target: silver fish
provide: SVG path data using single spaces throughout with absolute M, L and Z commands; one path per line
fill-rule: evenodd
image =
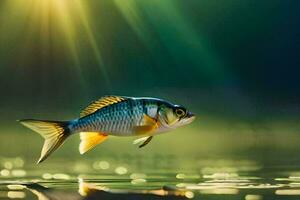
M 155 135 L 165 132 L 190 123 L 195 119 L 195 115 L 182 106 L 176 105 L 164 100 L 153 98 L 144 97 L 140 98 L 119 96 L 105 96 L 92 103 L 80 113 L 80 118 L 68 121 L 54 121 L 29 119 L 19 120 L 23 125 L 39 133 L 45 140 L 38 163 L 43 161 L 64 142 L 67 137 L 75 133 L 80 133 L 81 142 L 79 148 L 80 153 L 83 154 L 98 144 L 104 141 L 109 135 L 120 136 L 145 136 L 144 138 L 136 140 L 135 143 L 140 143 L 139 147 L 142 147 L 148 144 Z

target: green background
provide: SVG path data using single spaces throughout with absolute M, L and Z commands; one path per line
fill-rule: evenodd
M 1 0 L 0 5 L 0 143 L 1 156 L 8 157 L 18 156 L 33 160 L 37 159 L 42 145 L 42 139 L 36 134 L 17 123 L 17 119 L 28 118 L 66 120 L 78 117 L 80 110 L 94 100 L 104 95 L 148 96 L 162 98 L 187 107 L 197 115 L 197 120 L 190 125 L 157 137 L 144 150 L 132 145 L 133 138 L 119 138 L 113 137 L 85 155 L 86 159 L 104 156 L 114 156 L 175 155 L 180 157 L 205 158 L 220 157 L 227 158 L 238 156 L 244 158 L 254 157 L 265 162 L 281 162 L 287 158 L 292 162 L 298 163 L 299 139 L 300 84 L 299 77 L 300 28 L 299 1 L 283 0 L 262 1 L 256 0 L 114 0 L 65 1 L 10 0 Z M 58 158 L 64 157 L 75 158 L 79 156 L 78 147 L 79 141 L 78 136 L 73 136 L 52 156 Z

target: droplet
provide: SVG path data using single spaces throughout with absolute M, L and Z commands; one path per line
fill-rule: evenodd
M 5 162 L 4 163 L 4 167 L 7 169 L 12 169 L 13 167 L 13 166 L 12 162 L 8 161 L 7 161 Z
M 7 193 L 7 197 L 13 199 L 21 199 L 26 197 L 25 193 L 24 192 L 16 191 L 10 191 Z
M 128 170 L 126 170 L 128 169 L 122 166 L 120 166 L 115 169 L 115 173 L 120 174 L 118 175 L 123 175 L 127 173 Z
M 107 161 L 100 161 L 98 162 L 98 161 L 93 164 L 93 168 L 98 170 L 99 169 L 103 169 L 104 170 L 109 169 L 110 165 Z
M 3 176 L 9 176 L 10 175 L 10 171 L 6 169 L 4 169 L 0 171 L 0 175 Z
M 300 195 L 300 190 L 294 189 L 296 190 L 292 189 L 283 189 L 281 190 L 276 190 L 275 193 L 277 195 Z
M 179 179 L 183 179 L 187 176 L 184 175 L 186 174 L 180 173 L 176 175 L 176 178 Z
M 138 179 L 134 179 L 130 182 L 133 184 L 142 184 L 146 182 L 146 179 L 140 179 L 142 178 Z
M 249 194 L 248 193 L 245 197 L 245 200 L 262 200 L 263 199 L 261 195 Z
M 27 187 L 24 186 L 22 185 L 16 185 L 18 184 L 14 185 L 13 184 L 11 185 L 7 185 L 7 188 L 11 190 L 21 190 Z
M 54 174 L 53 177 L 55 179 L 67 180 L 70 179 L 70 176 L 66 174 L 58 173 L 59 174 Z
M 191 191 L 186 191 L 185 193 L 185 197 L 189 198 L 190 199 L 194 198 L 194 193 Z
M 15 157 L 14 164 L 16 167 L 23 167 L 24 163 L 24 160 L 22 158 L 18 157 L 16 159 Z
M 52 175 L 49 173 L 44 173 L 42 176 L 43 179 L 52 179 Z

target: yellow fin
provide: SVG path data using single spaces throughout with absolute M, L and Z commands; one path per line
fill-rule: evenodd
M 148 134 L 150 133 L 157 128 L 158 128 L 158 122 L 156 120 L 145 114 L 144 115 L 143 120 L 143 124 L 142 126 L 138 126 L 134 127 L 135 133 L 139 135 L 144 134 Z
M 140 146 L 139 144 L 139 148 L 141 148 L 145 146 L 152 140 L 153 136 L 148 137 Z
M 155 126 L 151 126 L 147 125 L 149 126 L 138 126 L 134 127 L 134 130 L 137 135 L 149 134 L 150 133 L 155 129 Z
M 97 192 L 102 191 L 108 191 L 109 189 L 103 186 L 90 183 L 84 182 L 85 181 L 81 178 L 79 178 L 79 187 L 78 191 L 81 196 L 86 197 L 87 197 L 93 193 L 99 191 Z
M 143 125 L 146 126 L 155 126 L 157 124 L 157 120 L 145 114 L 144 113 L 143 120 Z
M 107 140 L 107 135 L 102 133 L 96 132 L 81 132 L 80 135 L 81 142 L 79 148 L 80 155 L 81 154 L 83 154 L 88 151 L 94 147 L 98 144 L 103 142 L 106 138 Z
M 139 148 L 141 148 L 145 146 L 152 140 L 153 136 L 147 136 L 149 137 L 145 137 L 137 139 L 132 143 L 134 144 L 138 144 L 139 146 Z
M 20 123 L 38 133 L 45 139 L 43 147 L 41 153 L 40 157 L 37 163 L 41 163 L 43 161 L 53 152 L 62 145 L 65 140 L 70 134 L 70 132 L 68 128 L 68 122 L 51 121 L 39 120 L 30 119 L 26 119 L 24 120 L 20 120 Z
M 91 190 L 90 189 L 89 185 L 86 183 L 80 178 L 79 181 L 79 187 L 78 191 L 80 195 L 85 197 L 89 195 Z
M 100 99 L 93 102 L 80 112 L 80 117 L 83 117 L 95 112 L 100 109 L 109 105 L 111 105 L 123 101 L 127 99 L 125 97 L 115 96 L 108 96 L 100 98 Z

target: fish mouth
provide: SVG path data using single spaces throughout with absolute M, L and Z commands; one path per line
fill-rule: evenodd
M 189 111 L 187 114 L 187 118 L 196 118 L 195 114 Z
M 190 123 L 195 120 L 196 117 L 195 114 L 189 111 L 186 116 L 185 118 L 187 123 Z

